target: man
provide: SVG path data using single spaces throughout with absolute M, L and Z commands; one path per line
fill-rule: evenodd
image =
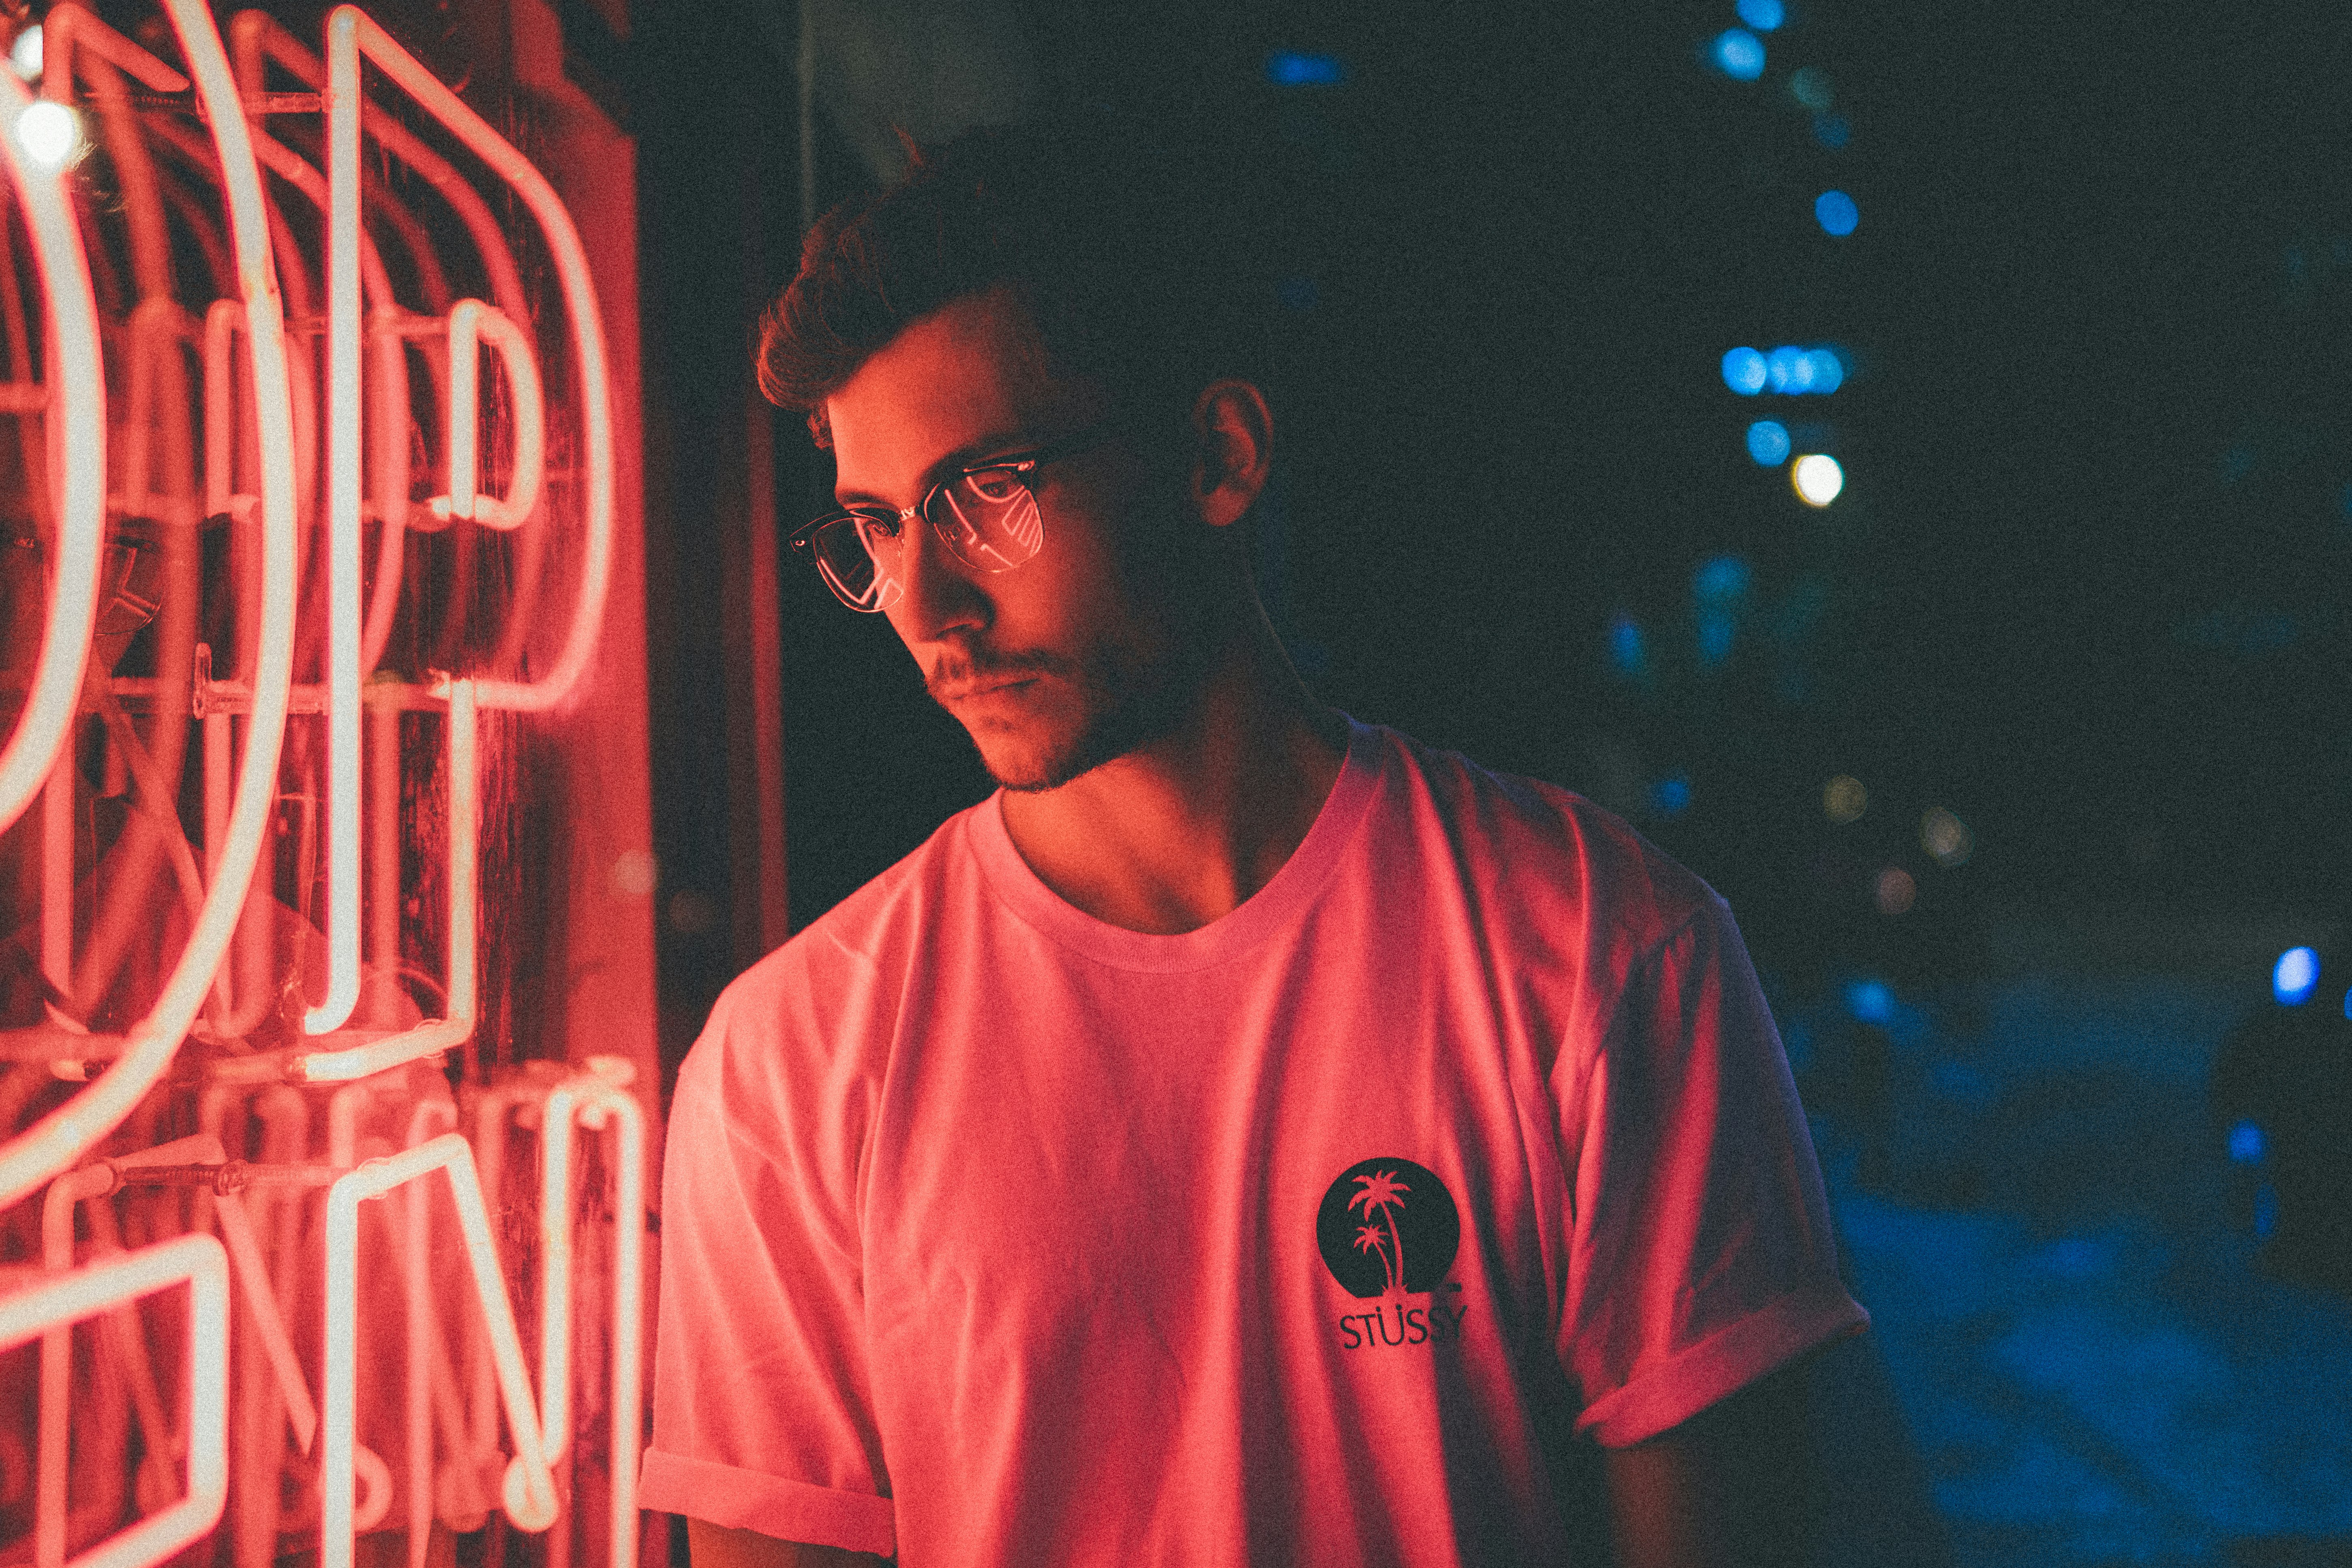
M 655 1422 L 642 1500 L 688 1516 L 696 1568 L 900 1559 L 904 1563 L 1594 1563 L 1602 1522 L 1631 1563 L 1793 1561 L 1805 1500 L 1801 1358 L 1866 1321 L 1839 1285 L 1817 1170 L 1778 1041 L 1728 914 L 1711 891 L 1608 815 L 1553 787 L 1496 775 L 1319 706 L 1294 672 L 1256 600 L 1242 532 L 1268 480 L 1276 426 L 1258 385 L 1236 374 L 1229 242 L 1162 172 L 1090 135 L 1038 129 L 970 137 L 814 231 L 762 342 L 762 385 L 832 447 L 842 510 L 795 536 L 845 604 L 885 615 L 1003 788 L 731 985 L 682 1070 L 670 1122 Z M 1577 1458 L 1598 1442 L 1602 1497 L 1584 1495 Z

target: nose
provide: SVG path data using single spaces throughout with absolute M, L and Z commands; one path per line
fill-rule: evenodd
M 901 594 L 887 612 L 894 627 L 910 647 L 940 641 L 955 628 L 985 629 L 990 617 L 989 600 L 963 566 L 950 554 L 926 519 L 908 519 L 901 533 L 898 565 Z

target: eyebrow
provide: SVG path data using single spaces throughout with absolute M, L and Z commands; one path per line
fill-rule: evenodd
M 974 464 L 986 454 L 1011 454 L 1037 443 L 1024 430 L 992 433 L 967 443 L 938 459 L 920 475 L 921 491 L 925 494 L 948 473 Z M 858 489 L 843 490 L 835 488 L 835 500 L 843 505 L 868 503 L 883 506 L 893 505 L 884 498 Z

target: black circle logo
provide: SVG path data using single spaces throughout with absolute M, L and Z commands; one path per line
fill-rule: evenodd
M 1337 1282 L 1358 1298 L 1433 1291 L 1442 1283 L 1456 1255 L 1460 1241 L 1460 1216 L 1450 1192 L 1432 1171 L 1407 1159 L 1378 1158 L 1360 1162 L 1339 1174 L 1324 1195 L 1317 1217 L 1317 1241 L 1322 1257 Z

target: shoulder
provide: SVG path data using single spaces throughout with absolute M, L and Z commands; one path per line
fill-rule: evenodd
M 985 803 L 952 817 L 913 851 L 738 976 L 723 991 L 679 1070 L 677 1103 L 723 1103 L 736 1121 L 745 1109 L 803 1100 L 814 1090 L 840 1094 L 844 1080 L 878 1072 L 895 1026 L 899 995 L 925 936 L 960 898 L 970 898 L 974 879 L 966 833 L 972 812 L 989 808 Z
M 1442 846 L 1465 889 L 1509 928 L 1530 924 L 1557 935 L 1564 930 L 1581 931 L 1588 949 L 1609 949 L 1620 972 L 1696 926 L 1727 917 L 1722 901 L 1709 886 L 1613 813 L 1558 784 L 1486 768 L 1458 753 L 1432 748 L 1393 731 L 1381 731 L 1389 751 L 1391 801 L 1408 815 L 1423 851 Z

